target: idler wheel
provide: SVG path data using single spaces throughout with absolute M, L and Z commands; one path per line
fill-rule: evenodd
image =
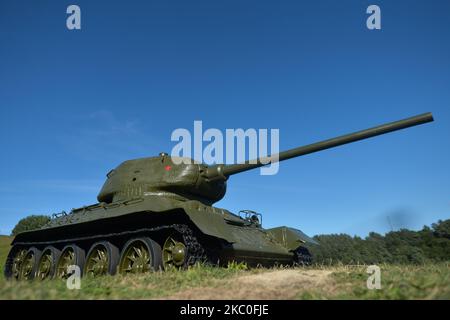
M 10 279 L 15 279 L 17 280 L 19 278 L 20 268 L 23 262 L 28 250 L 26 248 L 15 245 L 16 246 L 13 246 L 8 255 L 7 261 L 5 267 L 5 278 Z

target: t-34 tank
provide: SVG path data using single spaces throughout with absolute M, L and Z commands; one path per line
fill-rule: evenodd
M 98 196 L 99 203 L 56 215 L 44 228 L 18 234 L 12 242 L 12 247 L 6 261 L 5 274 L 7 278 L 28 279 L 38 278 L 67 277 L 72 266 L 78 266 L 84 275 L 98 275 L 119 273 L 139 273 L 170 268 L 183 268 L 198 262 L 206 262 L 223 265 L 231 261 L 243 261 L 251 265 L 296 264 L 309 263 L 311 257 L 303 244 L 314 241 L 298 229 L 283 226 L 269 229 L 263 229 L 261 215 L 247 209 L 236 215 L 227 210 L 214 207 L 213 204 L 224 197 L 226 190 L 226 181 L 232 175 L 263 166 L 269 162 L 281 161 L 383 134 L 432 121 L 431 112 L 413 117 L 282 152 L 278 156 L 240 164 L 209 166 L 192 162 L 188 164 L 175 164 L 176 160 L 163 152 L 159 156 L 125 161 L 107 174 L 107 179 Z

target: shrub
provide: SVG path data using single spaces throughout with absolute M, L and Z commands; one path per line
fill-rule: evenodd
M 11 236 L 15 236 L 20 233 L 23 232 L 40 228 L 47 224 L 50 220 L 51 220 L 49 216 L 41 215 L 31 215 L 20 220 L 16 225 L 12 231 Z

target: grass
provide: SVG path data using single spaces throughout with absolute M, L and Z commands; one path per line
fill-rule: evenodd
M 247 269 L 243 264 L 230 264 L 228 268 L 219 268 L 197 265 L 185 271 L 170 271 L 153 273 L 144 275 L 116 276 L 107 276 L 94 279 L 82 278 L 81 290 L 68 290 L 64 281 L 57 280 L 22 282 L 4 280 L 3 271 L 0 277 L 0 299 L 157 299 L 190 292 L 187 297 L 196 297 L 197 292 L 213 292 L 212 298 L 246 298 L 251 291 L 253 298 L 295 299 L 450 299 L 450 265 L 446 263 L 434 264 L 398 266 L 394 265 L 381 265 L 381 290 L 368 290 L 366 284 L 368 275 L 365 266 L 313 266 L 302 268 Z M 10 237 L 0 236 L 0 262 L 4 263 L 9 247 Z M 288 280 L 284 275 L 289 272 Z
M 12 240 L 12 238 L 7 236 L 0 235 L 0 261 L 1 265 L 0 269 L 1 271 L 0 280 L 1 282 L 4 278 L 3 270 L 4 266 L 4 263 L 6 260 L 7 255 L 10 249 L 10 244 Z
M 375 289 L 371 290 L 367 289 L 366 282 L 369 275 L 366 271 L 367 266 L 347 266 L 331 267 L 332 271 L 331 277 L 334 283 L 331 287 L 325 286 L 325 290 L 320 290 L 300 293 L 296 298 L 303 299 L 380 299 L 395 300 L 418 299 L 450 299 L 450 263 L 440 263 L 438 264 L 410 265 L 380 265 L 381 273 L 381 289 Z
M 202 266 L 195 266 L 190 269 L 182 272 L 176 271 L 158 272 L 146 275 L 110 276 L 106 276 L 94 279 L 84 278 L 82 280 L 80 290 L 68 290 L 65 282 L 61 280 L 51 280 L 40 282 L 35 281 L 29 282 L 23 282 L 0 280 L 0 299 L 149 299 L 167 296 L 175 293 L 181 290 L 203 286 L 216 286 L 221 280 L 232 277 L 245 271 L 233 268 L 227 269 Z

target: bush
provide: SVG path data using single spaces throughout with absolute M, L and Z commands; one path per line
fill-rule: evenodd
M 49 216 L 41 215 L 32 215 L 27 217 L 20 220 L 16 225 L 12 231 L 11 236 L 15 236 L 20 233 L 23 232 L 40 228 L 47 224 L 50 220 L 51 220 Z

